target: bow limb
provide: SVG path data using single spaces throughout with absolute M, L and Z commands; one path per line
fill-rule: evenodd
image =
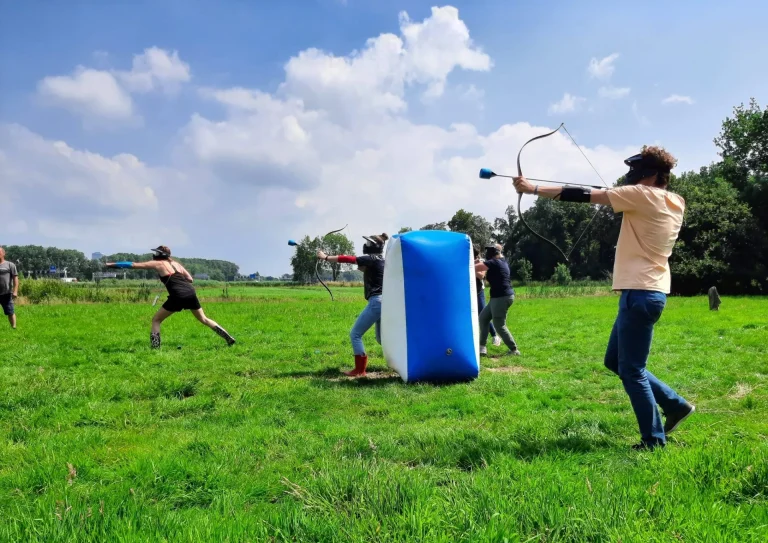
M 521 204 L 523 193 L 518 191 L 518 217 L 525 227 L 536 237 L 547 243 L 555 249 L 564 259 L 566 263 L 569 263 L 569 258 L 560 247 L 555 244 L 552 240 L 548 239 L 531 228 L 523 216 L 521 208 Z M 530 143 L 538 139 L 541 139 L 552 135 L 559 131 L 564 126 L 563 122 L 558 128 L 548 133 L 529 139 L 521 148 L 517 156 L 517 169 L 519 178 L 523 176 L 520 159 L 523 149 Z
M 331 290 L 327 285 L 322 279 L 319 274 L 320 260 L 317 259 L 315 269 L 316 278 L 323 286 L 328 292 L 331 297 L 331 300 L 334 301 L 334 296 Z M 339 229 L 333 230 L 325 234 L 321 239 L 323 242 L 329 235 L 340 232 L 346 228 L 347 228 L 348 224 L 343 227 Z

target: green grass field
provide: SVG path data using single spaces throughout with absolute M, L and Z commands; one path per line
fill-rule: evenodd
M 233 349 L 187 314 L 173 317 L 163 327 L 163 350 L 149 351 L 149 321 L 154 310 L 149 304 L 32 305 L 19 307 L 19 328 L 15 333 L 0 324 L 0 541 L 407 541 L 411 542 L 546 541 L 768 541 L 768 298 L 724 298 L 720 312 L 709 312 L 705 298 L 671 298 L 657 330 L 649 367 L 699 408 L 672 436 L 666 450 L 633 454 L 628 447 L 638 439 L 636 423 L 618 378 L 602 367 L 602 357 L 617 306 L 616 296 L 518 300 L 510 311 L 510 325 L 524 356 L 484 359 L 480 379 L 464 385 L 406 385 L 388 372 L 378 345 L 367 335 L 373 378 L 350 381 L 337 372 L 352 365 L 347 331 L 364 304 L 360 288 L 336 289 L 336 303 L 321 289 L 262 288 L 249 291 L 249 301 L 205 303 L 205 310 L 239 340 Z

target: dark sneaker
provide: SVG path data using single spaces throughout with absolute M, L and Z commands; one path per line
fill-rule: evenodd
M 506 354 L 503 356 L 520 356 L 521 354 L 522 353 L 518 350 L 516 348 L 513 352 L 513 350 L 508 350 Z
M 481 346 L 479 350 L 480 357 L 481 356 L 487 356 L 487 347 L 485 346 Z
M 666 416 L 665 424 L 664 429 L 665 434 L 669 434 L 675 430 L 681 423 L 695 411 L 695 406 L 691 404 L 686 404 L 685 408 L 678 413 L 671 415 Z
M 657 443 L 653 444 L 644 442 L 639 442 L 641 443 L 636 444 L 631 447 L 631 450 L 636 451 L 650 451 L 658 447 L 664 448 L 662 447 L 666 446 L 662 443 Z

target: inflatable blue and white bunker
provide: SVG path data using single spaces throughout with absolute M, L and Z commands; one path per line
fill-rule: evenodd
M 473 251 L 470 238 L 465 234 L 443 231 L 414 231 L 393 237 L 388 244 L 384 274 L 384 289 L 382 298 L 381 331 L 382 347 L 387 364 L 397 372 L 405 382 L 426 381 L 464 381 L 476 378 L 479 373 L 479 333 Z

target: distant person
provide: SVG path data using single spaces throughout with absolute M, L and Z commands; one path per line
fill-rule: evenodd
M 384 246 L 389 237 L 386 233 L 369 237 L 363 236 L 366 242 L 363 248 L 364 255 L 359 257 L 344 255 L 330 256 L 321 251 L 317 251 L 317 258 L 332 263 L 356 264 L 364 275 L 364 296 L 367 301 L 367 305 L 357 318 L 350 332 L 350 338 L 353 350 L 355 365 L 353 370 L 343 373 L 348 376 L 353 377 L 365 376 L 368 362 L 368 357 L 362 339 L 363 335 L 373 326 L 375 326 L 375 339 L 381 345 L 381 300 L 382 296 L 385 259 L 383 255 Z
M 486 306 L 486 302 L 484 285 L 484 281 L 487 271 L 475 271 L 477 296 L 477 301 L 478 317 L 482 312 L 482 311 Z M 498 335 L 492 323 L 490 323 L 489 328 L 490 334 L 492 337 L 494 346 L 500 346 L 501 342 L 501 339 Z M 475 261 L 473 262 L 476 264 L 480 263 L 479 252 L 478 248 L 475 245 L 473 248 Z
M 16 329 L 17 320 L 16 319 L 14 304 L 14 299 L 18 297 L 19 279 L 16 265 L 12 262 L 5 260 L 5 249 L 0 246 L 0 305 L 3 309 L 4 315 L 6 315 L 12 329 Z
M 162 322 L 174 313 L 184 310 L 190 310 L 197 320 L 210 328 L 227 342 L 230 347 L 235 343 L 235 339 L 216 322 L 206 317 L 196 294 L 192 277 L 182 264 L 171 259 L 171 250 L 166 246 L 160 246 L 151 250 L 153 254 L 153 261 L 137 263 L 128 262 L 106 263 L 107 268 L 151 269 L 156 271 L 160 280 L 165 286 L 168 292 L 168 297 L 162 307 L 157 311 L 152 320 L 150 340 L 152 348 L 158 348 L 162 345 L 160 331 Z
M 485 277 L 490 285 L 490 301 L 480 314 L 480 355 L 487 355 L 486 345 L 491 323 L 492 322 L 498 335 L 509 349 L 506 355 L 517 356 L 521 354 L 513 337 L 506 324 L 507 314 L 514 301 L 514 291 L 511 285 L 509 266 L 496 245 L 490 245 L 485 248 L 485 259 L 475 264 L 475 271 L 487 272 Z
M 646 369 L 655 324 L 660 318 L 666 303 L 666 295 L 670 292 L 671 276 L 668 262 L 683 221 L 685 202 L 682 197 L 667 190 L 671 171 L 677 160 L 663 148 L 645 146 L 641 153 L 624 160 L 629 169 L 625 177 L 626 185 L 609 190 L 572 187 L 535 186 L 523 177 L 515 177 L 514 182 L 517 192 L 568 202 L 608 205 L 617 213 L 624 213 L 615 254 L 613 289 L 621 292 L 618 315 L 612 329 L 604 360 L 605 366 L 619 376 L 628 395 L 639 425 L 641 440 L 633 449 L 649 449 L 666 444 L 666 436 L 696 409 Z M 666 419 L 663 425 L 656 404 L 662 406 Z

